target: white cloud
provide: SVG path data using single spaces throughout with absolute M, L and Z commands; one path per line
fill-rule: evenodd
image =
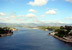
M 19 15 L 16 17 L 25 17 L 25 15 Z
M 12 18 L 16 17 L 16 13 L 14 12 L 13 11 L 10 15 L 11 19 Z
M 62 23 L 60 24 L 65 23 L 64 21 L 56 20 L 45 20 L 41 19 L 43 20 L 37 20 L 33 22 L 38 23 L 42 23 L 40 24 L 47 23 Z
M 24 16 L 32 18 L 34 17 L 38 17 L 34 14 L 31 13 Z
M 9 22 L 10 18 L 8 17 L 0 17 L 0 21 L 1 23 L 5 23 Z
M 72 17 L 67 17 L 64 19 L 68 20 L 72 20 Z
M 0 12 L 0 16 L 5 16 L 7 14 Z
M 46 22 L 53 23 L 65 23 L 63 21 L 57 20 L 49 20 Z
M 56 15 L 56 11 L 54 10 L 50 10 L 45 13 L 48 14 Z
M 46 21 L 42 19 L 41 22 L 46 22 Z
M 41 15 L 41 17 L 45 17 L 45 15 Z
M 33 6 L 42 6 L 47 4 L 48 0 L 33 0 L 35 1 L 31 1 L 27 4 L 29 4 Z
M 33 12 L 36 13 L 37 11 L 33 9 L 29 9 L 29 12 Z
M 72 3 L 72 0 L 65 0 L 68 2 Z
M 9 16 L 13 18 L 15 17 L 17 17 L 13 15 Z
M 0 17 L 0 20 L 8 20 L 10 18 L 6 17 Z
M 66 22 L 60 21 L 57 22 L 60 23 L 64 23 Z

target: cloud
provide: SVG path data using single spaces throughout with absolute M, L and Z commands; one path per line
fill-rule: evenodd
M 45 14 L 49 14 L 56 15 L 56 11 L 54 10 L 50 10 L 45 12 L 47 13 Z
M 47 4 L 48 0 L 33 0 L 35 1 L 31 1 L 27 4 L 29 4 L 33 6 L 42 6 Z
M 19 15 L 16 17 L 25 17 L 25 15 Z
M 72 20 L 72 17 L 67 17 L 64 19 L 68 20 Z
M 49 23 L 61 23 L 61 24 L 66 22 L 58 20 L 47 20 L 41 19 L 43 20 L 35 20 L 34 23 L 42 23 L 40 24 Z
M 15 17 L 17 17 L 13 15 L 9 16 L 13 18 Z
M 40 17 L 45 17 L 45 15 L 41 15 Z
M 63 21 L 59 20 L 49 20 L 46 22 L 53 23 L 65 23 Z
M 46 21 L 45 20 L 41 20 L 41 23 L 46 23 Z
M 10 18 L 6 17 L 0 17 L 0 20 L 8 20 Z
M 68 2 L 72 3 L 72 0 L 65 0 Z
M 29 9 L 29 12 L 33 12 L 36 13 L 37 11 L 33 9 Z
M 10 21 L 10 18 L 8 17 L 0 17 L 0 23 L 6 23 Z
M 0 16 L 6 16 L 6 14 L 2 12 L 0 12 Z
M 11 18 L 17 17 L 15 12 L 12 12 L 10 15 Z
M 30 14 L 25 15 L 25 16 L 30 18 L 37 17 L 35 14 L 30 13 Z

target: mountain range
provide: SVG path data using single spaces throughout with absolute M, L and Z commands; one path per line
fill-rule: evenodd
M 68 24 L 60 23 L 42 23 L 44 24 L 39 23 L 35 24 L 37 23 L 0 23 L 0 26 L 6 26 L 19 27 L 23 27 L 36 26 L 66 26 L 64 25 L 72 26 L 72 24 Z

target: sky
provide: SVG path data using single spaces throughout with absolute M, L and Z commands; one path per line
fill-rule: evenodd
M 72 0 L 0 0 L 0 23 L 39 23 L 43 24 L 44 23 L 63 23 L 72 24 Z

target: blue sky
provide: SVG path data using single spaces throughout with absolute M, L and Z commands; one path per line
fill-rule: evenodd
M 3 23 L 72 23 L 72 0 L 0 0 L 0 22 Z

